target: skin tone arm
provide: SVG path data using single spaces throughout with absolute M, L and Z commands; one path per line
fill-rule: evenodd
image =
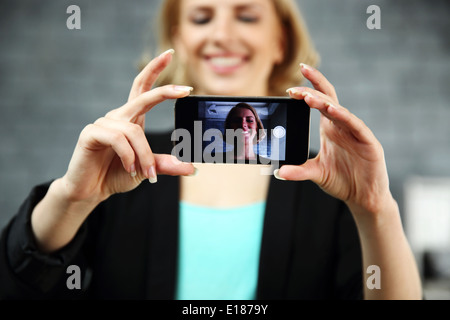
M 357 226 L 362 245 L 364 284 L 370 274 L 365 273 L 369 265 L 376 265 L 380 267 L 381 289 L 369 289 L 366 285 L 364 294 L 366 299 L 422 299 L 421 281 L 415 260 L 403 230 L 399 209 L 389 189 L 389 181 L 382 147 L 369 128 L 359 119 L 339 104 L 335 89 L 319 71 L 309 66 L 301 64 L 302 74 L 312 83 L 314 89 L 298 87 L 287 90 L 291 97 L 297 99 L 304 99 L 309 106 L 320 111 L 320 134 L 321 142 L 320 151 L 316 158 L 308 160 L 303 166 L 283 166 L 274 174 L 279 178 L 289 180 L 311 180 L 320 186 L 327 193 L 344 201 L 351 210 Z
M 170 63 L 173 51 L 169 50 L 151 61 L 134 80 L 127 103 L 121 107 L 111 111 L 104 117 L 85 127 L 81 133 L 65 175 L 52 183 L 46 195 L 33 210 L 31 221 L 32 228 L 39 249 L 44 252 L 53 252 L 63 247 L 71 241 L 82 224 L 95 207 L 112 194 L 129 191 L 135 188 L 145 179 L 156 182 L 157 174 L 180 175 L 192 175 L 195 170 L 192 164 L 183 163 L 170 155 L 153 154 L 144 133 L 145 115 L 153 106 L 167 99 L 177 99 L 188 95 L 193 88 L 170 85 L 151 89 L 160 72 Z

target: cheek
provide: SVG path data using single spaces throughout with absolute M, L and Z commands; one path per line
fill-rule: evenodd
M 188 27 L 184 27 L 183 32 L 180 38 L 183 49 L 184 52 L 187 57 L 193 59 L 201 46 L 203 39 L 202 41 L 202 36 L 200 32 L 196 32 L 189 30 L 192 29 Z
M 264 29 L 263 28 L 263 32 L 258 32 L 258 35 L 254 34 L 253 37 L 248 39 L 248 43 L 253 47 L 255 53 L 261 61 L 268 63 L 268 62 L 273 63 L 281 58 L 279 56 L 280 54 L 279 49 L 280 45 L 279 44 L 280 40 L 279 39 L 278 34 L 274 34 L 274 30 Z

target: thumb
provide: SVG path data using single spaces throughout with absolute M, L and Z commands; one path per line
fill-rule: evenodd
M 321 175 L 321 171 L 316 160 L 317 159 L 309 159 L 303 164 L 298 166 L 292 165 L 285 165 L 280 168 L 274 175 L 278 178 L 284 180 L 302 181 L 309 180 L 315 182 L 319 181 Z
M 177 176 L 179 175 L 184 176 L 192 175 L 196 174 L 196 168 L 190 163 L 183 162 L 177 159 L 175 156 L 167 154 L 154 154 L 155 158 L 156 166 L 156 170 L 158 174 Z

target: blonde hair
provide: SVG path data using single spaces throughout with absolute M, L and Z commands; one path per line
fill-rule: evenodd
M 278 96 L 286 95 L 286 89 L 290 87 L 301 85 L 304 79 L 300 71 L 299 64 L 304 63 L 316 67 L 319 61 L 319 56 L 314 47 L 303 18 L 296 4 L 295 0 L 272 0 L 284 34 L 284 57 L 281 63 L 274 65 L 269 81 L 269 95 Z M 163 52 L 168 49 L 173 48 L 174 44 L 172 40 L 174 28 L 179 25 L 180 7 L 179 0 L 163 0 L 159 16 L 158 25 L 158 52 Z M 187 76 L 185 68 L 175 54 L 172 62 L 168 67 L 160 76 L 157 81 L 156 85 L 175 84 L 192 85 Z M 145 65 L 149 60 L 148 53 L 141 65 Z

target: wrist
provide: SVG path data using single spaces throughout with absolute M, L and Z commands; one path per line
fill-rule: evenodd
M 91 212 L 99 204 L 95 201 L 82 200 L 74 201 L 66 191 L 64 187 L 63 179 L 56 179 L 50 186 L 45 196 L 35 207 L 31 216 L 31 224 L 34 236 L 39 250 L 50 253 L 57 250 L 69 243 L 73 238 L 78 230 Z
M 351 211 L 357 225 L 360 230 L 376 230 L 390 228 L 394 226 L 398 226 L 399 221 L 401 226 L 400 214 L 398 204 L 389 191 L 384 197 L 374 198 L 362 205 L 354 203 L 348 202 L 347 205 Z
M 50 186 L 46 196 L 55 208 L 58 208 L 59 215 L 63 215 L 67 218 L 72 216 L 72 219 L 79 219 L 84 220 L 89 214 L 101 201 L 95 197 L 81 197 L 71 191 L 71 189 L 65 181 L 64 177 L 55 180 Z
M 66 176 L 57 179 L 51 184 L 48 192 L 56 198 L 63 204 L 68 207 L 85 207 L 94 208 L 101 202 L 106 199 L 96 195 L 89 193 L 84 189 L 77 188 L 72 186 L 72 185 L 68 180 Z

